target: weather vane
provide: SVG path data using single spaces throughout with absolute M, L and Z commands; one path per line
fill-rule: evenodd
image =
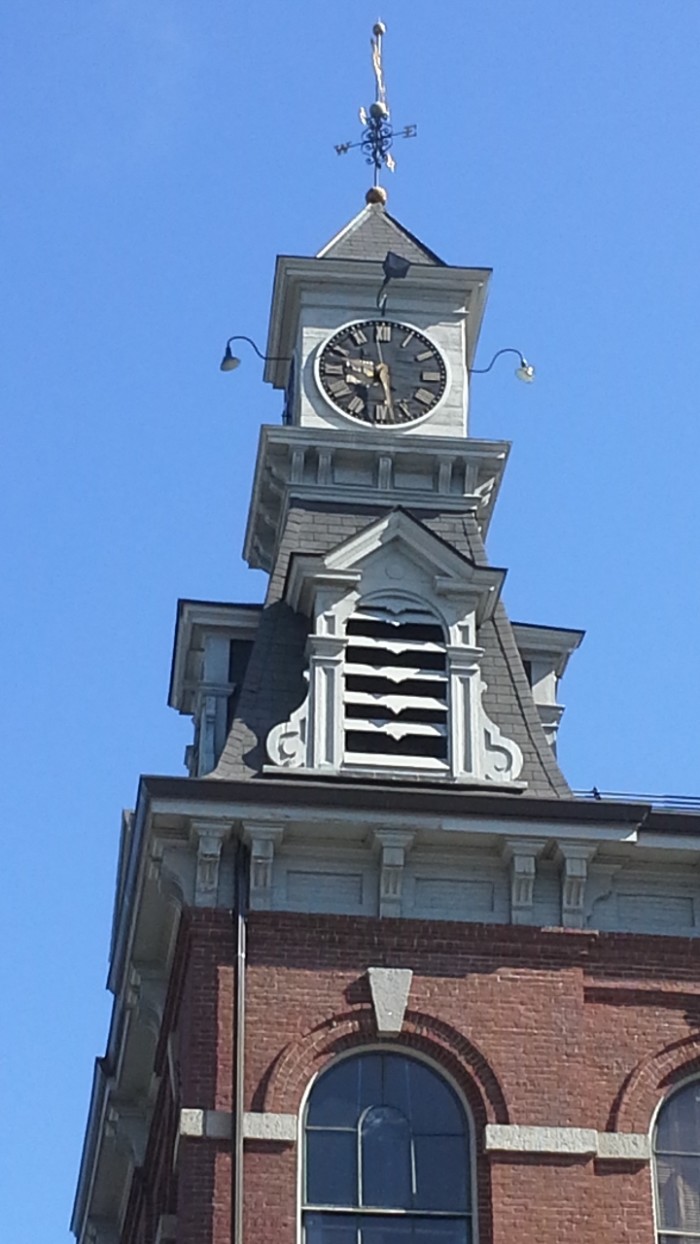
M 363 128 L 361 140 L 355 143 L 348 142 L 335 145 L 336 154 L 342 155 L 355 148 L 360 148 L 366 158 L 366 162 L 374 167 L 374 188 L 378 191 L 381 170 L 384 166 L 393 173 L 396 162 L 390 152 L 396 137 L 410 138 L 416 136 L 418 127 L 414 124 L 395 131 L 391 123 L 384 75 L 382 41 L 387 28 L 383 22 L 379 21 L 374 25 L 371 43 L 373 69 L 376 82 L 376 96 L 368 111 L 362 106 L 359 111 L 359 118 Z

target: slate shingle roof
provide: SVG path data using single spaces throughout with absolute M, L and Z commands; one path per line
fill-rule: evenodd
M 383 261 L 388 251 L 392 251 L 413 263 L 446 266 L 438 256 L 386 211 L 381 205 L 371 204 L 364 209 L 329 242 L 318 254 L 317 258 L 370 260 Z
M 292 553 L 326 554 L 387 513 L 388 506 L 344 507 L 326 503 L 293 503 L 289 510 L 258 631 L 229 736 L 212 778 L 239 779 L 257 776 L 266 762 L 265 740 L 272 726 L 286 720 L 307 694 L 305 651 L 309 622 L 305 616 L 296 613 L 281 599 Z M 545 737 L 505 609 L 499 604 L 494 617 L 480 628 L 478 641 L 485 651 L 481 669 L 488 688 L 483 698 L 486 711 L 507 737 L 516 741 L 524 754 L 522 777 L 528 784 L 528 794 L 555 797 L 570 796 L 570 791 Z M 468 559 L 480 565 L 489 564 L 474 515 L 422 511 L 411 516 Z

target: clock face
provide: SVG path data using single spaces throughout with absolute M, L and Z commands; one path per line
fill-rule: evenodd
M 321 350 L 317 365 L 319 385 L 334 407 L 344 414 L 366 423 L 386 426 L 409 424 L 421 418 L 434 408 L 445 392 L 447 379 L 445 362 L 435 345 L 414 328 L 386 319 L 361 321 L 344 327 L 328 340 Z

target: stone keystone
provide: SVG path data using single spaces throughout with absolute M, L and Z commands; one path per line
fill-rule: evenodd
M 410 969 L 371 967 L 367 970 L 378 1035 L 394 1035 L 400 1033 L 403 1025 L 413 973 Z

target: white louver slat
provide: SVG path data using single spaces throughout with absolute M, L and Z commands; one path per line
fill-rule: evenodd
M 349 692 L 346 695 L 346 703 L 365 705 L 370 716 L 373 708 L 384 705 L 395 715 L 404 714 L 414 708 L 427 708 L 442 711 L 445 707 L 445 700 L 431 696 L 407 695 L 381 695 L 377 693 Z
M 367 731 L 379 735 L 384 735 L 397 741 L 410 735 L 422 735 L 428 737 L 437 737 L 444 736 L 446 732 L 444 727 L 427 723 L 395 722 L 387 722 L 370 718 L 359 718 L 353 720 L 353 729 Z
M 393 665 L 380 666 L 355 662 L 346 662 L 346 673 L 361 676 L 383 678 L 396 683 L 402 683 L 409 679 L 423 682 L 446 683 L 446 677 L 437 672 L 425 672 L 419 665 L 413 666 L 397 667 Z
M 345 739 L 346 761 L 359 764 L 446 768 L 448 759 L 447 700 L 448 691 L 444 637 L 441 625 L 432 613 L 411 607 L 397 611 L 393 602 L 391 608 L 364 608 L 354 614 L 347 625 L 348 645 L 346 654 Z

